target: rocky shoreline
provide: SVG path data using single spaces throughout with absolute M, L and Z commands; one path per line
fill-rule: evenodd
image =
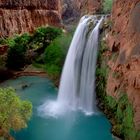
M 17 78 L 21 76 L 37 76 L 44 77 L 48 77 L 48 76 L 47 72 L 46 72 L 41 69 L 36 68 L 29 66 L 28 67 L 20 71 L 6 70 L 7 69 L 1 70 L 0 71 L 0 82 L 2 82 L 9 79 L 13 79 Z
M 20 72 L 15 72 L 13 78 L 16 78 L 22 76 L 34 76 L 47 77 L 47 73 L 42 71 L 18 71 Z

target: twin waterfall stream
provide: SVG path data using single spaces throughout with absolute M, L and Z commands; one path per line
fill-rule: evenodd
M 61 79 L 59 90 L 58 97 L 56 101 L 46 101 L 46 103 L 39 107 L 39 111 L 43 113 L 45 115 L 56 117 L 60 115 L 62 115 L 68 112 L 69 111 L 81 110 L 83 112 L 87 115 L 89 115 L 93 114 L 97 112 L 96 105 L 95 81 L 95 73 L 96 69 L 97 53 L 98 47 L 99 29 L 101 22 L 102 24 L 103 16 L 99 21 L 96 16 L 86 16 L 82 17 L 78 26 L 75 33 L 68 52 L 64 66 Z

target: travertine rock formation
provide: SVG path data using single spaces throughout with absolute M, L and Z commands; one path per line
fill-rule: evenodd
M 112 25 L 112 28 L 110 32 L 107 37 L 107 42 L 109 46 L 110 50 L 112 54 L 111 56 L 112 58 L 110 62 L 108 64 L 110 68 L 110 72 L 108 80 L 107 89 L 107 93 L 112 96 L 116 97 L 118 96 L 120 91 L 126 93 L 127 93 L 129 99 L 133 106 L 134 110 L 134 120 L 136 128 L 140 130 L 140 0 L 116 0 L 114 1 L 112 17 L 110 24 Z
M 0 0 L 0 36 L 7 36 L 12 35 L 16 33 L 21 33 L 29 31 L 29 32 L 33 31 L 36 27 L 48 24 L 53 25 L 60 26 L 61 22 L 61 8 L 60 1 L 58 0 Z

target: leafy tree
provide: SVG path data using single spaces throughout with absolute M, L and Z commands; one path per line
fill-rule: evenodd
M 10 88 L 0 88 L 0 129 L 2 133 L 1 134 L 0 132 L 1 136 L 5 137 L 9 136 L 9 133 L 11 129 L 15 131 L 19 130 L 23 128 L 27 127 L 27 121 L 29 121 L 32 114 L 32 104 L 30 102 L 26 101 L 22 101 L 16 94 L 14 89 Z
M 37 51 L 39 54 L 39 55 L 44 52 L 45 48 L 57 37 L 62 34 L 62 30 L 58 28 L 54 27 L 53 27 L 47 26 L 49 27 L 41 27 L 37 28 L 33 34 L 34 35 L 28 35 L 30 34 L 26 33 L 22 35 L 17 35 L 13 38 L 8 38 L 6 41 L 6 42 L 9 46 L 9 49 L 7 57 L 7 64 L 6 66 L 11 69 L 18 70 L 24 67 L 27 61 L 26 58 L 27 51 L 30 49 L 37 50 Z
M 57 37 L 62 34 L 62 30 L 58 28 L 49 26 L 47 27 L 43 26 L 45 27 L 40 27 L 36 29 L 36 32 L 35 30 L 33 37 L 32 35 L 33 42 L 34 44 L 39 43 L 40 44 L 41 42 L 43 46 L 47 46 Z
M 17 35 L 16 37 L 12 39 L 12 38 L 7 39 L 7 44 L 9 45 L 9 49 L 7 57 L 7 67 L 13 69 L 17 69 L 15 70 L 22 68 L 25 64 L 25 55 L 28 48 L 28 44 L 30 40 L 30 35 L 26 33 L 20 36 Z

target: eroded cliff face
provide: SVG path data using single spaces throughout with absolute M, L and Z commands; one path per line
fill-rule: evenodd
M 31 32 L 37 27 L 49 24 L 49 25 L 60 26 L 61 22 L 61 8 L 60 1 L 58 0 L 16 0 L 0 0 L 0 36 L 8 36 L 12 35 L 16 33 Z
M 26 32 L 31 32 L 37 27 L 48 24 L 51 25 L 57 26 L 61 26 L 61 18 L 64 22 L 68 20 L 68 24 L 72 19 L 72 21 L 79 20 L 80 17 L 85 14 L 91 14 L 98 13 L 100 10 L 102 6 L 102 0 L 17 0 L 0 0 L 0 37 L 10 36 L 14 34 L 18 34 Z
M 62 16 L 63 20 L 67 20 L 71 18 L 76 18 L 80 16 L 80 15 L 89 14 L 93 14 L 97 13 L 101 10 L 102 6 L 102 0 L 61 0 L 63 6 L 62 7 Z
M 111 30 L 107 36 L 107 43 L 109 47 L 110 52 L 109 53 L 111 59 L 108 63 L 109 69 L 110 67 L 109 74 L 107 84 L 107 91 L 108 95 L 118 98 L 120 95 L 120 93 L 126 93 L 128 96 L 129 101 L 132 103 L 134 112 L 134 120 L 135 126 L 137 130 L 140 130 L 140 0 L 115 0 L 114 2 L 112 16 L 110 22 L 110 26 L 112 26 Z

